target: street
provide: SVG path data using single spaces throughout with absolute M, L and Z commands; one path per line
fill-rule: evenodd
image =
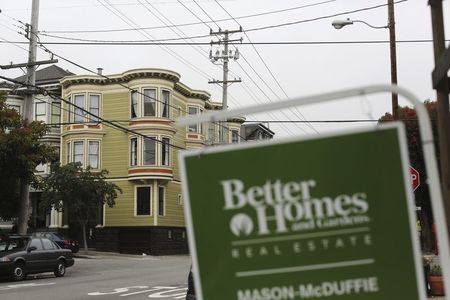
M 28 276 L 27 280 L 16 282 L 4 279 L 0 279 L 0 299 L 16 300 L 29 299 L 56 299 L 60 300 L 87 299 L 91 300 L 102 299 L 184 299 L 187 286 L 187 278 L 191 261 L 189 256 L 158 257 L 148 256 L 99 255 L 92 258 L 76 258 L 75 265 L 67 270 L 66 276 L 56 279 L 52 273 L 46 273 Z

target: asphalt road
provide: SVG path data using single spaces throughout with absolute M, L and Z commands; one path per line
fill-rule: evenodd
M 184 299 L 187 287 L 187 278 L 191 261 L 189 256 L 160 257 L 142 256 L 106 256 L 97 256 L 93 258 L 76 258 L 75 265 L 67 270 L 66 276 L 56 279 L 52 273 L 47 273 L 36 275 L 30 275 L 26 280 L 19 282 L 0 280 L 0 299 L 17 300 L 29 299 L 38 300 L 82 300 L 87 299 L 91 300 L 116 299 L 128 300 L 143 299 Z

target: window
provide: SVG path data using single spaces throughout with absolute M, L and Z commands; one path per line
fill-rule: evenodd
M 161 151 L 161 165 L 165 166 L 169 166 L 170 164 L 170 155 L 169 157 L 170 149 L 170 142 L 169 138 L 162 138 Z
M 132 138 L 130 141 L 130 166 L 136 166 L 137 164 L 137 138 Z
M 89 166 L 93 169 L 98 169 L 99 167 L 99 142 L 97 141 L 89 141 L 88 156 L 89 154 Z
M 239 141 L 239 135 L 238 130 L 233 130 L 232 129 L 231 134 L 232 143 L 238 143 Z
M 18 114 L 19 113 L 20 115 L 21 111 L 21 106 L 19 105 L 9 105 L 8 103 L 8 108 L 16 110 Z
M 170 108 L 171 94 L 169 90 L 159 90 L 156 88 L 152 88 L 148 87 L 131 91 L 130 98 L 130 118 L 151 117 L 171 118 Z
M 96 117 L 89 115 L 89 120 L 93 122 L 98 122 L 99 110 L 100 100 L 100 96 L 98 95 L 89 95 L 89 112 L 95 116 Z
M 35 105 L 35 120 L 38 121 L 47 122 L 46 117 L 46 103 L 44 102 L 36 102 Z
M 36 247 L 36 250 L 43 250 L 43 245 L 42 247 L 41 239 L 37 238 L 36 239 L 32 239 L 31 244 L 30 242 L 30 247 Z
M 101 99 L 99 94 L 92 94 L 86 93 L 88 94 L 82 94 L 74 95 L 72 102 L 76 107 L 73 108 L 73 112 L 72 118 L 73 122 L 77 123 L 90 122 L 98 122 L 98 118 L 100 117 L 100 103 Z M 86 109 L 90 113 L 94 115 L 94 116 L 86 113 Z
M 73 154 L 73 162 L 80 162 L 82 167 L 83 165 L 84 167 L 84 142 L 82 141 L 77 141 L 73 143 L 74 147 Z
M 138 92 L 136 91 L 132 91 L 131 94 L 131 118 L 133 118 L 137 117 L 138 113 Z
M 60 126 L 55 124 L 59 124 L 61 121 L 61 103 L 59 102 L 52 102 L 51 107 L 51 123 L 54 124 L 56 125 L 54 126 Z
M 169 115 L 170 97 L 170 92 L 166 90 L 164 90 L 161 92 L 162 100 L 162 104 L 161 102 L 162 108 L 161 117 L 169 118 L 170 117 Z
M 156 154 L 155 139 L 153 138 L 144 138 L 144 153 L 143 164 L 146 165 L 155 165 L 156 163 Z
M 165 214 L 165 187 L 163 186 L 159 186 L 158 189 L 158 215 L 160 216 L 164 216 Z
M 43 246 L 45 250 L 54 250 L 55 248 L 55 247 L 52 241 L 48 239 L 42 239 Z
M 75 95 L 73 100 L 73 104 L 77 107 L 74 107 L 73 116 L 73 121 L 76 123 L 81 123 L 85 121 L 84 118 L 84 111 L 83 113 L 84 107 L 84 95 Z
M 156 90 L 154 89 L 145 89 L 143 90 L 144 98 L 144 116 L 156 116 L 156 107 L 155 103 L 156 97 Z
M 188 130 L 189 132 L 200 133 L 201 133 L 201 124 L 195 124 L 193 125 L 189 125 Z M 188 110 L 188 114 L 192 116 L 193 115 L 195 115 L 200 114 L 198 113 L 202 111 L 197 107 L 189 107 Z
M 151 188 L 149 187 L 136 187 L 136 214 L 137 216 L 148 215 L 146 216 L 151 215 Z

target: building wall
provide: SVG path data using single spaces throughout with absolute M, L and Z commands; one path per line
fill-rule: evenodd
M 134 70 L 110 76 L 113 80 L 106 80 L 99 76 L 75 76 L 67 77 L 62 81 L 64 98 L 73 100 L 76 95 L 84 94 L 86 100 L 89 93 L 100 95 L 100 117 L 114 122 L 135 132 L 125 132 L 111 127 L 104 122 L 79 123 L 63 126 L 61 140 L 61 163 L 67 165 L 69 156 L 73 157 L 73 141 L 100 141 L 99 168 L 109 170 L 108 178 L 122 189 L 123 193 L 118 195 L 114 208 L 104 207 L 103 219 L 98 221 L 99 225 L 94 229 L 91 244 L 101 250 L 141 253 L 164 254 L 187 253 L 187 245 L 178 160 L 178 149 L 197 148 L 205 146 L 206 132 L 193 132 L 183 128 L 174 128 L 174 120 L 188 112 L 190 107 L 196 107 L 199 113 L 214 107 L 210 102 L 208 93 L 191 89 L 179 82 L 179 75 L 170 71 L 147 69 L 143 70 Z M 157 97 L 160 101 L 162 90 L 167 91 L 171 94 L 170 117 L 141 117 L 131 118 L 131 90 L 119 85 L 114 80 L 117 80 L 132 89 L 142 92 L 144 88 L 155 88 Z M 156 141 L 156 165 L 139 165 L 139 160 L 143 161 L 142 152 L 143 144 L 138 142 L 138 166 L 131 165 L 131 139 L 136 137 L 138 141 L 142 138 L 140 134 L 154 137 L 161 141 L 162 138 L 169 138 L 170 142 L 169 165 L 162 165 L 162 144 Z M 136 199 L 138 187 L 151 187 L 151 215 L 137 215 Z M 69 105 L 63 104 L 63 122 L 69 123 L 73 121 L 67 110 L 74 110 Z M 160 212 L 158 193 L 160 187 L 164 188 L 164 209 Z M 161 107 L 156 109 L 162 112 L 162 106 L 156 102 Z M 235 124 L 233 128 L 238 128 L 240 124 Z M 84 152 L 85 159 L 88 153 Z

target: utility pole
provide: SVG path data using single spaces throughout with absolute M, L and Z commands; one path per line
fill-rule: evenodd
M 229 60 L 232 59 L 237 60 L 239 57 L 239 52 L 237 48 L 235 51 L 229 50 L 229 42 L 236 41 L 242 42 L 242 39 L 232 40 L 229 39 L 229 35 L 233 33 L 242 32 L 242 26 L 240 29 L 231 31 L 227 30 L 223 31 L 221 29 L 217 32 L 210 31 L 210 35 L 218 35 L 223 36 L 223 39 L 219 39 L 218 41 L 211 41 L 211 45 L 215 44 L 219 45 L 223 44 L 224 46 L 223 51 L 217 50 L 214 56 L 211 49 L 210 54 L 210 60 L 214 63 L 220 59 L 223 63 L 223 81 L 215 80 L 210 81 L 207 83 L 222 84 L 222 110 L 227 110 L 228 85 L 232 83 L 241 82 L 241 79 L 228 80 L 228 74 L 229 70 L 228 65 Z M 219 131 L 219 137 L 220 143 L 224 144 L 228 143 L 228 132 L 226 124 L 226 120 L 219 122 L 220 126 Z M 211 137 L 211 130 L 210 135 Z
M 36 61 L 37 43 L 38 22 L 39 14 L 39 0 L 33 0 L 32 3 L 31 20 L 31 24 L 26 24 L 26 36 L 29 40 L 29 48 L 28 63 L 4 65 L 6 66 L 0 66 L 1 69 L 9 69 L 26 67 L 27 78 L 25 83 L 28 84 L 25 95 L 24 108 L 24 112 L 23 117 L 26 123 L 29 123 L 33 121 L 34 94 L 37 93 L 33 87 L 35 84 L 35 74 L 36 66 L 59 62 L 56 60 Z M 20 205 L 18 225 L 18 234 L 27 234 L 30 200 L 29 193 L 30 187 L 28 181 L 22 181 L 20 184 Z
M 388 26 L 389 30 L 390 52 L 391 74 L 391 85 L 397 85 L 397 73 L 396 50 L 396 44 L 395 25 L 394 2 L 393 0 L 388 0 Z M 399 120 L 398 109 L 398 96 L 396 93 L 392 93 L 392 111 L 394 120 Z
M 450 78 L 446 75 L 450 69 L 450 48 L 446 48 L 442 4 L 442 0 L 428 0 L 431 9 L 435 66 L 435 68 L 432 73 L 432 79 L 433 87 L 436 91 L 437 95 L 437 105 L 438 121 L 441 179 L 443 201 L 443 205 L 445 210 L 447 230 L 450 234 L 450 115 L 449 106 Z

